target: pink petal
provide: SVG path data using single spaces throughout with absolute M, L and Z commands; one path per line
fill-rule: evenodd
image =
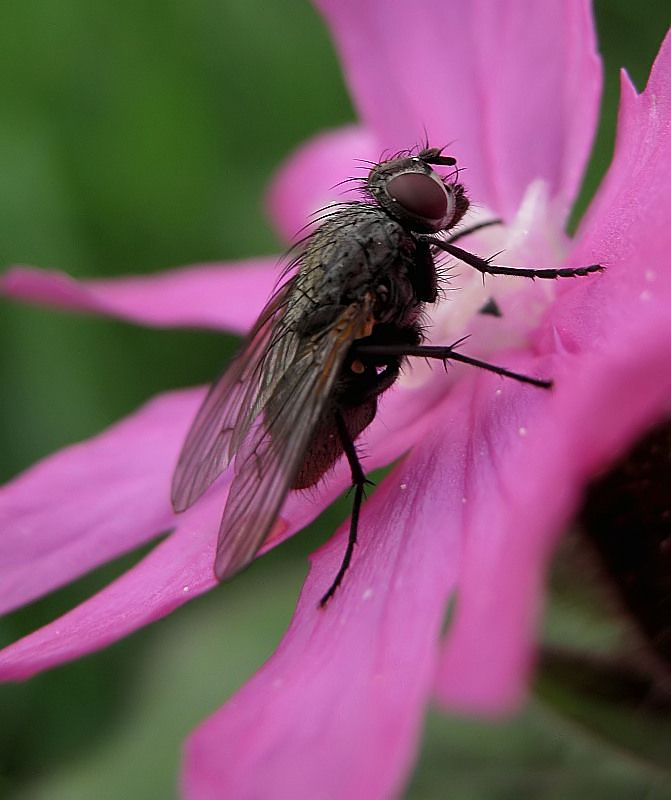
M 85 311 L 118 317 L 151 326 L 190 326 L 245 332 L 254 322 L 262 306 L 270 295 L 280 274 L 276 257 L 228 264 L 207 264 L 171 270 L 161 274 L 79 282 L 63 273 L 16 266 L 0 278 L 0 295 L 69 310 Z
M 671 134 L 669 127 L 671 116 L 671 30 L 661 45 L 645 90 L 639 95 L 624 71 L 621 76 L 621 94 L 616 143 L 613 162 L 581 226 L 585 240 L 602 238 L 604 232 L 590 229 L 606 215 L 611 218 L 607 241 L 615 251 L 627 242 L 630 249 L 634 243 L 626 235 L 640 219 L 641 211 L 646 210 L 644 223 L 667 221 L 662 209 L 655 205 L 657 192 L 668 192 L 670 169 L 667 148 Z M 658 212 L 649 218 L 649 211 Z M 637 196 L 630 195 L 636 189 Z M 637 244 L 639 236 L 633 237 Z
M 67 448 L 44 460 L 0 489 L 0 562 L 3 566 L 0 581 L 0 611 L 6 612 L 36 598 L 101 564 L 150 540 L 174 524 L 169 498 L 170 477 L 185 431 L 202 397 L 201 389 L 167 394 L 155 399 L 131 416 L 90 440 Z
M 140 412 L 92 440 L 57 453 L 5 487 L 0 498 L 0 513 L 5 519 L 2 562 L 8 566 L 2 581 L 4 607 L 9 609 L 26 602 L 172 527 L 176 530 L 134 569 L 69 613 L 0 653 L 0 680 L 25 677 L 104 646 L 153 621 L 213 585 L 213 550 L 228 479 L 227 475 L 188 513 L 173 517 L 168 504 L 170 477 L 184 433 L 202 396 L 200 389 L 157 398 Z M 371 428 L 369 442 L 372 453 L 365 466 L 370 470 L 403 454 L 411 438 L 432 427 L 440 411 L 434 392 L 424 396 L 424 412 L 415 421 L 396 414 L 398 424 L 380 419 Z M 351 482 L 347 467 L 341 463 L 323 484 L 311 491 L 291 494 L 278 525 L 279 532 L 265 549 L 271 548 L 307 524 Z M 402 397 L 391 402 L 390 408 L 407 406 Z
M 478 475 L 482 487 L 473 522 L 467 530 L 457 612 L 447 642 L 438 682 L 438 695 L 444 703 L 462 710 L 501 713 L 518 704 L 530 665 L 534 622 L 539 606 L 546 560 L 559 534 L 574 513 L 586 482 L 629 448 L 647 427 L 666 417 L 671 409 L 671 316 L 671 270 L 668 263 L 671 237 L 666 211 L 671 205 L 671 166 L 668 159 L 671 125 L 671 36 L 666 39 L 645 93 L 638 98 L 626 81 L 616 155 L 604 187 L 589 214 L 573 264 L 599 260 L 607 265 L 606 273 L 578 282 L 553 305 L 540 343 L 545 351 L 557 353 L 542 370 L 556 378 L 556 387 L 541 408 L 521 411 L 517 402 L 489 426 L 487 438 L 502 464 L 494 475 Z M 473 406 L 478 417 L 488 412 L 481 404 Z M 527 432 L 515 442 L 516 431 Z
M 573 264 L 599 260 L 607 266 L 605 274 L 590 284 L 588 291 L 562 298 L 553 311 L 553 326 L 548 332 L 552 342 L 559 340 L 565 349 L 572 351 L 595 345 L 595 341 L 606 346 L 612 330 L 623 328 L 634 328 L 651 314 L 668 312 L 671 301 L 671 273 L 668 256 L 671 246 L 668 212 L 671 204 L 671 34 L 668 34 L 655 61 L 646 90 L 639 96 L 626 77 L 622 76 L 622 95 L 614 159 L 606 177 L 581 227 L 577 245 L 571 259 Z
M 184 603 L 213 587 L 216 583 L 213 571 L 215 532 L 221 509 L 220 496 L 212 494 L 181 516 L 175 532 L 160 544 L 136 566 L 97 594 L 60 618 L 0 651 L 0 680 L 24 679 L 41 670 L 47 669 L 105 646 L 169 613 Z
M 463 177 L 473 198 L 509 219 L 514 213 L 529 182 L 537 177 L 546 179 L 558 201 L 559 216 L 567 214 L 577 193 L 596 127 L 601 80 L 590 7 L 586 0 L 553 0 L 549 2 L 492 3 L 487 0 L 453 3 L 430 0 L 412 4 L 395 0 L 316 0 L 332 31 L 360 117 L 383 146 L 393 149 L 406 148 L 426 138 L 434 145 L 446 145 L 465 170 Z
M 465 446 L 461 423 L 468 412 L 464 407 L 445 434 L 430 439 L 388 478 L 363 509 L 360 542 L 347 578 L 325 611 L 317 608 L 318 600 L 333 579 L 345 549 L 345 529 L 317 553 L 288 633 L 266 666 L 224 707 L 194 732 L 187 745 L 184 784 L 188 798 L 271 797 L 280 794 L 296 799 L 322 797 L 355 799 L 393 796 L 409 769 L 418 741 L 423 710 L 434 672 L 435 655 L 445 604 L 456 577 L 459 562 L 458 531 L 461 524 L 463 481 L 459 458 Z M 439 494 L 427 493 L 425 485 L 440 483 L 445 489 Z M 457 453 L 455 459 L 441 458 L 444 450 Z
M 380 147 L 362 127 L 350 126 L 319 135 L 290 156 L 274 178 L 268 190 L 267 201 L 270 215 L 281 235 L 288 241 L 294 241 L 306 232 L 304 227 L 321 210 L 333 203 L 356 199 L 357 195 L 350 192 L 353 184 L 338 185 L 347 178 L 365 176 L 367 171 L 361 159 L 377 160 L 380 155 Z
M 472 455 L 465 467 L 473 476 L 465 494 L 468 508 L 464 550 L 454 622 L 449 631 L 437 682 L 437 696 L 450 708 L 470 712 L 500 714 L 516 708 L 523 697 L 533 657 L 535 629 L 541 605 L 547 561 L 560 534 L 575 511 L 586 482 L 619 455 L 646 429 L 671 411 L 671 321 L 658 318 L 607 354 L 595 352 L 573 359 L 556 359 L 549 372 L 557 378 L 553 394 L 520 396 L 525 389 L 515 386 L 497 415 L 485 395 L 476 396 L 473 407 L 482 427 L 473 431 Z

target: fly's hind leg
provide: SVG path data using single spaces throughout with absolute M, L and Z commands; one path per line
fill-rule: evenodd
M 351 471 L 354 496 L 347 547 L 340 567 L 329 589 L 322 597 L 319 602 L 319 607 L 324 608 L 339 587 L 350 564 L 357 540 L 360 511 L 364 496 L 365 485 L 371 482 L 366 478 L 354 444 L 342 414 L 339 410 L 336 414 L 336 423 L 339 436 Z

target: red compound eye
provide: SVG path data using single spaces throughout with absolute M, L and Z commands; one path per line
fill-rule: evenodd
M 430 176 L 415 172 L 407 172 L 393 178 L 388 182 L 387 189 L 390 196 L 408 213 L 416 217 L 428 220 L 439 220 L 444 218 L 448 211 L 448 196 L 445 188 Z

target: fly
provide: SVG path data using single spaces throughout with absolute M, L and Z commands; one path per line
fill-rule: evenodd
M 470 203 L 456 176 L 442 178 L 433 167 L 454 167 L 457 161 L 428 146 L 415 155 L 407 152 L 372 166 L 366 182 L 367 200 L 338 205 L 309 237 L 294 263 L 297 269 L 276 292 L 261 313 L 239 355 L 210 390 L 188 433 L 172 480 L 172 503 L 177 513 L 190 507 L 233 460 L 234 475 L 220 524 L 214 570 L 219 581 L 228 578 L 252 561 L 268 536 L 289 492 L 314 486 L 344 454 L 348 462 L 354 491 L 348 543 L 339 571 L 319 602 L 323 608 L 341 583 L 354 553 L 366 477 L 354 442 L 375 418 L 378 397 L 395 383 L 405 358 L 412 356 L 467 363 L 536 387 L 549 388 L 552 382 L 518 373 L 468 356 L 456 350 L 461 341 L 448 346 L 425 345 L 421 323 L 424 306 L 437 300 L 439 280 L 434 258 L 441 250 L 484 274 L 551 279 L 580 276 L 602 270 L 600 265 L 558 269 L 520 269 L 498 266 L 457 246 L 454 241 L 480 225 L 441 239 L 460 222 Z

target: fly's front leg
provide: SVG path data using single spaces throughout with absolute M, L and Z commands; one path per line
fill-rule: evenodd
M 592 273 L 603 271 L 604 267 L 598 264 L 594 264 L 582 267 L 572 268 L 547 269 L 517 268 L 496 265 L 487 260 L 460 248 L 450 242 L 426 236 L 422 240 L 451 255 L 484 274 L 499 275 L 507 275 L 530 278 L 551 279 L 585 276 Z

